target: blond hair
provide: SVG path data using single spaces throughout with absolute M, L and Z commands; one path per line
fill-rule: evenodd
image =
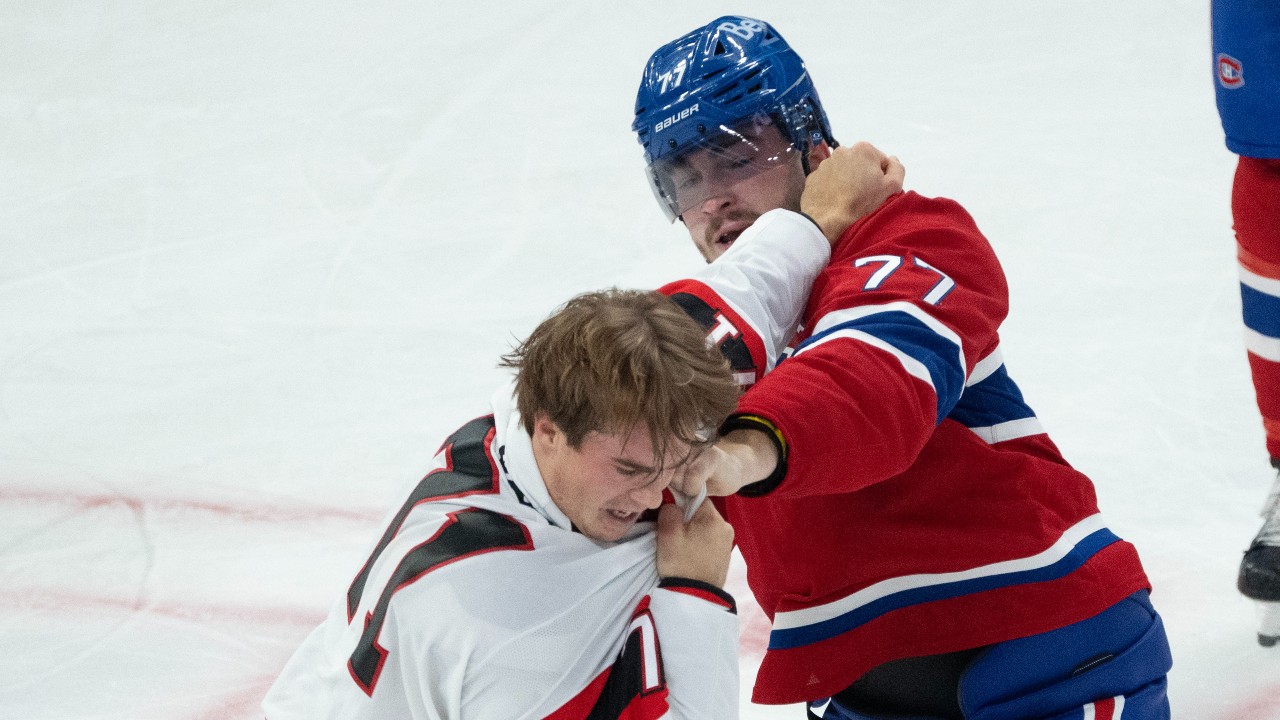
M 728 363 L 718 351 L 707 343 L 705 331 L 666 296 L 653 291 L 611 289 L 576 296 L 541 323 L 524 342 L 503 357 L 500 366 L 516 369 L 515 401 L 526 429 L 532 436 L 536 417 L 544 414 L 563 431 L 570 445 L 577 448 L 589 432 L 624 433 L 643 427 L 648 431 L 660 467 L 675 441 L 694 447 L 714 439 L 714 432 L 734 408 L 739 392 Z

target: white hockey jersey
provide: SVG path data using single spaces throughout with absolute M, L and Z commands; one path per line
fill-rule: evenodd
M 452 435 L 436 455 L 436 467 L 409 490 L 346 593 L 290 660 L 262 703 L 267 720 L 395 720 L 653 718 L 736 718 L 738 699 L 737 623 L 731 598 L 717 589 L 680 579 L 658 580 L 653 522 L 643 522 L 618 543 L 599 542 L 573 531 L 570 521 L 552 502 L 534 460 L 530 438 L 521 425 L 508 386 L 494 395 L 491 415 L 472 420 Z M 720 293 L 738 314 L 734 322 L 750 324 L 758 364 L 771 365 L 799 318 L 810 283 L 829 258 L 829 245 L 809 220 L 784 210 L 765 215 L 722 259 L 692 279 Z

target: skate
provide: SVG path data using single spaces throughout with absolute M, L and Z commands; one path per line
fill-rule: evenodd
M 1240 592 L 1247 597 L 1259 602 L 1260 614 L 1259 644 L 1269 648 L 1280 642 L 1280 476 L 1278 476 L 1264 505 L 1262 515 L 1264 521 L 1262 527 L 1246 552 L 1241 562 L 1237 585 Z

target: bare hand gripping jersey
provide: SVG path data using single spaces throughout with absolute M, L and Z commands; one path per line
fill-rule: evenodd
M 436 456 L 436 467 L 406 492 L 344 596 L 293 656 L 262 704 L 267 720 L 396 720 L 555 718 L 561 720 L 737 718 L 738 693 L 737 623 L 729 596 L 699 583 L 657 577 L 652 523 L 642 523 L 616 544 L 594 541 L 572 530 L 570 521 L 551 500 L 535 462 L 530 440 L 514 409 L 509 387 L 492 398 L 493 414 L 467 423 L 446 441 Z M 733 321 L 751 328 L 755 347 L 779 349 L 800 315 L 807 286 L 829 258 L 829 244 L 806 218 L 788 213 L 777 230 L 754 230 L 731 262 L 704 271 L 694 283 L 732 295 L 754 285 L 764 287 L 783 277 L 798 284 L 800 291 L 764 299 L 742 296 L 734 304 Z
M 754 691 L 755 702 L 784 703 L 823 698 L 842 690 L 875 665 L 900 658 L 961 650 L 1045 632 L 1088 618 L 1149 585 L 1133 546 L 1113 535 L 1098 511 L 1092 483 L 1063 459 L 1004 368 L 997 331 L 1007 312 L 1007 288 L 997 258 L 969 216 L 956 202 L 906 193 L 897 195 L 842 234 L 829 263 L 813 284 L 793 354 L 744 394 L 738 412 L 765 418 L 780 430 L 789 450 L 787 474 L 775 488 L 756 497 L 730 496 L 721 503 L 749 569 L 750 587 L 774 625 Z M 671 295 L 693 295 L 701 317 L 713 317 L 739 301 L 687 280 L 662 289 Z M 734 363 L 761 370 L 768 364 L 749 326 L 738 326 L 742 347 L 756 347 L 759 358 Z M 704 321 L 714 341 L 717 327 Z

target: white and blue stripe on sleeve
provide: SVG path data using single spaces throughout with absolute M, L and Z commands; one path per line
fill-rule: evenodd
M 935 392 L 938 424 L 951 412 L 964 390 L 966 365 L 961 340 L 955 332 L 920 308 L 908 302 L 895 302 L 879 305 L 848 308 L 828 313 L 815 325 L 813 334 L 797 347 L 793 355 L 798 356 L 815 348 L 840 339 L 854 339 L 893 355 L 908 374 L 928 384 Z
M 978 363 L 970 374 L 963 396 L 950 413 L 950 418 L 963 424 L 989 444 L 1041 434 L 1044 430 L 1034 412 L 1025 402 L 1019 388 L 1009 375 L 1003 361 L 1002 354 L 998 348 Z
M 964 354 L 959 335 L 926 312 L 908 301 L 844 309 L 827 314 L 816 324 L 813 335 L 797 347 L 793 354 L 797 356 L 827 343 L 842 339 L 857 340 L 892 355 L 907 373 L 929 385 L 935 393 L 938 424 L 947 417 L 963 424 L 989 444 L 1040 434 L 1044 429 L 1005 368 L 999 348 L 977 363 L 966 379 Z

